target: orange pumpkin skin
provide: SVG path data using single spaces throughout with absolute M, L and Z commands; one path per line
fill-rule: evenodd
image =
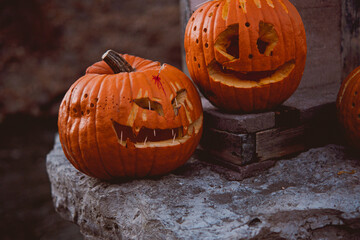
M 297 88 L 302 77 L 305 66 L 307 48 L 305 30 L 300 16 L 295 7 L 287 0 L 218 0 L 207 2 L 195 11 L 187 24 L 184 42 L 186 54 L 186 62 L 190 75 L 201 91 L 212 104 L 227 111 L 236 111 L 249 112 L 267 110 L 279 105 L 291 96 Z
M 123 55 L 127 62 L 136 70 L 130 73 L 126 72 L 114 74 L 110 67 L 103 61 L 96 63 L 87 69 L 86 75 L 77 80 L 70 88 L 62 101 L 59 112 L 58 124 L 60 140 L 65 154 L 74 167 L 87 175 L 106 180 L 123 177 L 141 177 L 159 175 L 170 172 L 185 163 L 191 156 L 198 144 L 202 133 L 202 122 L 203 118 L 200 98 L 195 87 L 187 76 L 176 68 L 169 65 L 164 65 L 137 57 L 128 55 Z M 184 95 L 174 103 L 177 92 L 187 93 L 184 99 Z M 142 104 L 152 101 L 150 110 Z M 175 137 L 166 138 L 170 131 Z M 160 141 L 155 138 L 166 137 Z
M 339 91 L 337 99 L 337 109 L 338 117 L 339 121 L 343 128 L 345 132 L 346 137 L 348 138 L 349 142 L 355 149 L 360 150 L 360 67 L 358 67 L 344 80 Z

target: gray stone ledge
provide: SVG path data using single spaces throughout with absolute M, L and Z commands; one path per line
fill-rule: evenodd
M 104 182 L 86 176 L 72 167 L 63 154 L 58 138 L 54 148 L 47 157 L 47 169 L 51 183 L 53 199 L 56 210 L 66 219 L 78 224 L 85 239 L 275 239 L 353 239 L 360 234 L 360 168 L 359 157 L 350 156 L 342 146 L 333 145 L 311 150 L 289 160 L 281 160 L 275 163 L 275 166 L 257 176 L 240 181 L 229 181 L 223 175 L 213 171 L 216 166 L 191 158 L 186 165 L 171 174 L 155 179 L 135 180 L 117 184 Z M 339 175 L 340 170 L 346 172 Z

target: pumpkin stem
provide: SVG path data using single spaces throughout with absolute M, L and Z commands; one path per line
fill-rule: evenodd
M 122 72 L 133 72 L 135 69 L 118 53 L 112 50 L 108 50 L 107 52 L 103 54 L 102 58 L 109 66 L 113 71 L 115 75 L 116 74 Z

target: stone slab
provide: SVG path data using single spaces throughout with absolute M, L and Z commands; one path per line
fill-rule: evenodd
M 299 110 L 303 114 L 305 114 L 302 118 L 306 120 L 305 116 L 307 111 L 323 106 L 323 105 L 332 104 L 336 102 L 338 92 L 340 88 L 340 83 L 329 84 L 329 85 L 325 87 L 316 87 L 304 89 L 298 89 L 288 100 L 283 103 L 283 106 L 288 107 L 295 108 Z
M 183 167 L 168 175 L 154 179 L 135 180 L 121 183 L 110 183 L 91 178 L 77 171 L 66 159 L 57 138 L 54 149 L 47 157 L 47 169 L 51 183 L 52 193 L 55 208 L 62 217 L 79 225 L 85 239 L 262 239 L 356 239 L 360 233 L 360 157 L 351 156 L 342 146 L 332 145 L 308 151 L 290 160 L 280 160 L 270 169 L 256 176 L 240 181 L 228 181 L 224 175 L 211 170 L 217 167 L 192 157 Z
M 232 114 L 223 112 L 214 106 L 207 100 L 203 96 L 202 102 L 204 113 L 204 126 L 207 128 L 211 128 L 232 133 L 254 133 L 263 130 L 269 129 L 275 127 L 275 112 L 268 112 L 249 114 Z

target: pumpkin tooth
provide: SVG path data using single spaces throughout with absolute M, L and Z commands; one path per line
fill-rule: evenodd
M 149 137 L 146 137 L 144 141 L 144 145 L 146 145 L 147 139 Z
M 175 141 L 176 135 L 174 135 L 173 140 L 173 144 Z
M 183 136 L 186 136 L 188 132 L 188 128 L 189 127 L 185 126 L 183 128 Z
M 154 128 L 154 136 L 156 136 L 156 130 Z
M 140 127 L 134 127 L 132 128 L 134 136 L 137 137 L 141 129 Z

